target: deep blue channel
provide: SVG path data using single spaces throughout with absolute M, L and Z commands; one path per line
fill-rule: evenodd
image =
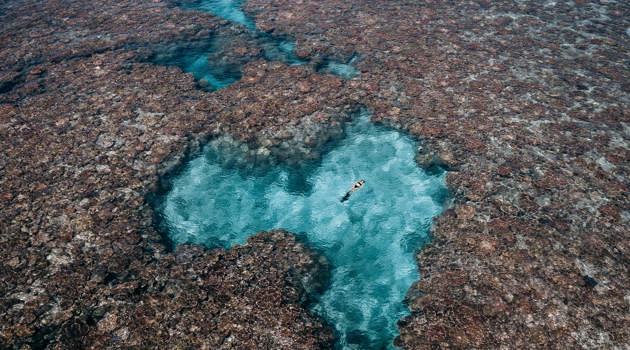
M 304 235 L 308 243 L 326 256 L 332 268 L 330 285 L 312 306 L 312 310 L 334 326 L 338 334 L 338 347 L 345 349 L 376 349 L 393 348 L 392 341 L 397 334 L 396 322 L 409 312 L 403 301 L 408 288 L 420 277 L 413 254 L 427 241 L 433 217 L 441 213 L 447 193 L 443 174 L 429 174 L 418 167 L 414 159 L 418 147 L 413 139 L 397 131 L 377 126 L 370 122 L 365 112 L 346 128 L 345 136 L 315 165 L 297 170 L 281 166 L 268 167 L 259 171 L 245 171 L 241 167 L 227 165 L 243 163 L 238 153 L 222 151 L 209 144 L 201 155 L 191 160 L 179 174 L 171 179 L 171 189 L 161 198 L 158 210 L 174 244 L 193 243 L 211 247 L 228 247 L 245 242 L 248 237 L 260 231 L 281 228 Z M 345 202 L 339 201 L 352 184 L 359 179 L 365 179 L 365 185 Z

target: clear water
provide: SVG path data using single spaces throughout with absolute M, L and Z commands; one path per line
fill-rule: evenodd
M 257 41 L 263 52 L 264 58 L 269 61 L 278 61 L 286 63 L 290 65 L 300 65 L 308 63 L 308 60 L 300 59 L 295 53 L 295 43 L 292 41 L 285 38 L 275 37 L 267 33 L 257 32 Z
M 264 58 L 271 61 L 279 61 L 294 65 L 307 63 L 309 61 L 298 58 L 295 54 L 295 44 L 294 42 L 282 37 L 273 36 L 268 33 L 262 32 L 256 29 L 253 19 L 247 16 L 242 9 L 243 0 L 199 0 L 194 2 L 185 4 L 184 8 L 207 12 L 214 15 L 244 26 L 249 30 L 251 35 L 255 38 L 257 43 L 262 50 Z
M 336 75 L 345 79 L 351 79 L 358 75 L 359 71 L 352 65 L 360 58 L 356 54 L 346 63 L 344 63 L 332 60 L 326 60 L 323 65 L 317 70 L 323 72 Z
M 183 45 L 173 49 L 160 52 L 151 57 L 150 61 L 155 64 L 170 66 L 177 66 L 185 72 L 192 74 L 201 87 L 207 90 L 217 90 L 228 86 L 240 80 L 241 76 L 241 65 L 236 63 L 223 62 L 219 59 L 213 59 L 210 57 L 217 57 L 216 52 L 220 52 L 222 46 L 220 41 L 214 39 L 208 39 L 208 45 L 203 45 L 198 47 Z
M 184 8 L 194 9 L 196 10 L 208 12 L 225 19 L 242 25 L 252 30 L 255 29 L 255 25 L 252 19 L 247 16 L 242 9 L 243 0 L 199 0 L 195 2 L 184 4 Z
M 336 75 L 345 79 L 350 79 L 354 77 L 359 74 L 358 70 L 350 64 L 335 62 L 330 62 L 321 70 L 323 71 L 332 74 Z
M 427 240 L 432 218 L 441 212 L 446 193 L 444 175 L 429 175 L 417 166 L 414 160 L 416 145 L 412 139 L 398 132 L 373 125 L 365 113 L 346 129 L 346 137 L 324 156 L 320 163 L 299 170 L 276 167 L 252 172 L 228 165 L 238 163 L 238 154 L 229 154 L 207 147 L 203 154 L 192 160 L 172 181 L 172 188 L 160 201 L 159 211 L 173 243 L 195 243 L 211 247 L 218 246 L 227 247 L 244 243 L 249 236 L 262 230 L 281 228 L 304 235 L 308 243 L 322 252 L 329 260 L 332 268 L 330 285 L 313 306 L 313 311 L 334 325 L 338 333 L 338 347 L 345 349 L 389 349 L 397 332 L 396 321 L 409 313 L 402 301 L 411 283 L 419 278 L 414 253 Z M 361 178 L 367 182 L 344 203 L 339 201 L 352 184 Z
M 201 87 L 207 90 L 217 90 L 228 86 L 241 79 L 241 71 L 244 61 L 227 63 L 218 58 L 223 46 L 223 38 L 209 38 L 209 44 L 201 48 L 192 48 L 185 45 L 176 51 L 159 52 L 149 60 L 153 63 L 180 67 L 184 72 L 191 73 L 199 83 Z M 262 51 L 262 57 L 269 61 L 279 61 L 291 65 L 299 65 L 308 64 L 309 60 L 298 57 L 295 53 L 295 42 L 285 37 L 276 36 L 257 30 L 253 20 L 245 14 L 242 8 L 243 0 L 199 0 L 192 2 L 182 3 L 182 7 L 188 9 L 207 12 L 230 21 L 244 26 L 255 42 Z M 346 63 L 330 61 L 321 67 L 320 71 L 339 76 L 345 79 L 350 79 L 357 75 L 358 71 L 352 66 L 352 62 Z

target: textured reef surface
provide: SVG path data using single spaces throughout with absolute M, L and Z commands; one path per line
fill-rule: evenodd
M 393 343 L 402 348 L 623 348 L 629 345 L 630 156 L 630 4 L 622 1 L 331 1 L 248 0 L 241 9 L 252 22 L 244 25 L 174 1 L 95 0 L 45 1 L 13 0 L 0 3 L 0 328 L 0 348 L 96 348 L 157 347 L 227 349 L 311 349 L 332 347 L 335 340 L 331 324 L 307 308 L 312 296 L 324 290 L 329 263 L 285 230 L 261 233 L 232 248 L 203 249 L 186 243 L 171 250 L 158 228 L 149 200 L 169 187 L 162 181 L 197 154 L 209 139 L 238 145 L 245 158 L 292 165 L 321 160 L 327 142 L 339 140 L 345 122 L 362 106 L 372 111 L 372 121 L 402 130 L 422 142 L 415 159 L 422 167 L 443 167 L 454 203 L 434 221 L 431 242 L 415 256 L 422 276 L 405 294 L 410 314 L 398 323 L 400 334 Z M 306 64 L 267 57 L 259 35 L 290 39 L 284 48 Z M 198 66 L 182 57 L 181 48 L 209 59 Z M 205 74 L 195 77 L 189 67 L 207 67 Z M 231 78 L 219 86 L 205 75 Z M 334 62 L 351 63 L 351 69 Z

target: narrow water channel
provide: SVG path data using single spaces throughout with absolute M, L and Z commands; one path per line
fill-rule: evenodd
M 351 79 L 360 73 L 354 66 L 358 58 L 357 54 L 350 57 L 346 63 L 330 59 L 326 59 L 315 64 L 308 59 L 298 57 L 295 53 L 295 42 L 289 37 L 270 34 L 257 29 L 253 20 L 245 14 L 241 7 L 243 1 L 235 0 L 198 0 L 181 2 L 180 7 L 193 11 L 204 11 L 225 19 L 245 28 L 246 31 L 243 36 L 260 50 L 260 58 L 270 61 L 277 61 L 292 65 L 303 65 L 313 63 L 317 71 L 324 73 L 336 75 L 344 79 Z M 183 43 L 159 49 L 149 58 L 150 62 L 161 65 L 176 66 L 184 71 L 193 75 L 201 88 L 211 91 L 227 87 L 240 79 L 242 66 L 249 60 L 245 57 L 227 62 L 220 56 L 229 45 L 232 38 L 213 35 L 203 42 Z

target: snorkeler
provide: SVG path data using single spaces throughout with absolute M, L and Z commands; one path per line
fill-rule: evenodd
M 365 184 L 365 180 L 362 179 L 353 184 L 352 188 L 346 193 L 340 201 L 343 202 L 344 202 L 349 199 L 350 195 L 354 192 L 358 190 Z

